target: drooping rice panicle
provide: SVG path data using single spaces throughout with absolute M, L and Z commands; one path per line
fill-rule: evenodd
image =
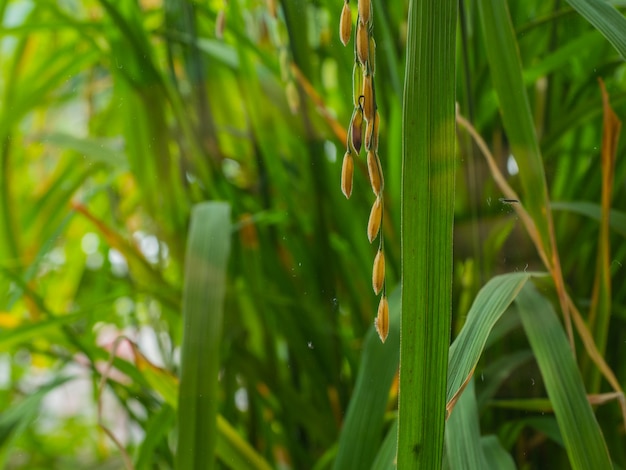
M 354 169 L 354 158 L 359 156 L 363 143 L 367 154 L 367 164 L 370 183 L 376 198 L 371 209 L 367 227 L 367 236 L 371 244 L 379 235 L 379 246 L 374 261 L 372 275 L 373 290 L 377 295 L 382 292 L 375 323 L 381 341 L 385 342 L 388 332 L 388 304 L 385 289 L 385 272 L 384 241 L 382 233 L 382 225 L 384 214 L 384 201 L 383 197 L 384 179 L 378 151 L 380 116 L 377 108 L 374 85 L 376 44 L 373 35 L 373 8 L 371 0 L 358 0 L 358 13 L 355 34 L 353 76 L 353 99 L 354 109 L 350 122 L 341 176 L 341 190 L 348 199 L 352 191 L 352 180 Z M 352 23 L 349 0 L 345 0 L 340 20 L 340 38 L 344 46 L 348 44 L 352 28 Z

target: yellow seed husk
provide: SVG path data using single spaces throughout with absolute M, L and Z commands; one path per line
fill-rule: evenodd
M 372 284 L 374 292 L 378 295 L 381 291 L 384 283 L 385 273 L 385 260 L 383 252 L 379 249 L 374 260 L 373 266 L 372 279 Z
M 360 21 L 367 25 L 370 21 L 371 11 L 371 0 L 358 0 L 358 9 L 359 17 Z
M 365 133 L 365 146 L 366 150 L 370 150 L 371 146 L 371 139 L 373 128 L 374 120 L 372 120 L 367 122 Z
M 372 120 L 375 114 L 374 92 L 373 85 L 372 74 L 365 74 L 363 78 L 363 96 L 362 105 L 364 114 L 364 118 L 368 121 Z
M 362 94 L 363 84 L 363 69 L 361 64 L 356 60 L 353 69 L 353 99 L 355 107 L 360 107 L 360 98 Z
M 342 167 L 341 180 L 341 187 L 342 191 L 346 198 L 350 198 L 352 190 L 354 164 L 352 155 L 347 151 L 344 156 Z
M 377 236 L 380 230 L 382 219 L 382 205 L 381 198 L 377 197 L 372 207 L 369 218 L 368 222 L 367 233 L 369 242 L 372 243 Z
M 375 74 L 376 62 L 375 57 L 376 59 L 376 44 L 374 39 L 373 36 L 370 36 L 369 43 L 369 58 L 368 56 L 369 62 L 370 72 L 373 76 Z
M 378 308 L 377 316 L 375 320 L 375 327 L 380 339 L 384 343 L 388 335 L 389 325 L 389 308 L 387 298 L 383 295 L 381 298 Z
M 367 160 L 368 172 L 372 189 L 376 196 L 380 196 L 384 186 L 384 181 L 382 171 L 382 169 L 379 158 L 376 152 L 370 149 L 367 153 Z
M 351 143 L 354 151 L 358 155 L 362 146 L 363 134 L 363 114 L 361 109 L 357 108 L 354 113 L 350 126 L 351 132 Z
M 366 150 L 377 150 L 378 146 L 379 117 L 378 111 L 375 112 L 374 119 L 367 122 L 365 134 L 365 146 Z
M 377 151 L 378 149 L 378 132 L 380 121 L 380 116 L 377 110 L 373 120 L 367 122 L 367 126 L 365 129 L 365 149 Z
M 357 48 L 357 55 L 360 62 L 364 65 L 367 63 L 369 50 L 369 37 L 367 27 L 366 25 L 359 21 L 357 28 L 356 42 Z
M 340 29 L 339 31 L 341 41 L 345 47 L 348 44 L 351 34 L 352 19 L 349 4 L 345 1 L 342 11 L 340 21 Z

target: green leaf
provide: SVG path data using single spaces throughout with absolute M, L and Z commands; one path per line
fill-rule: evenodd
M 38 141 L 43 143 L 55 145 L 64 148 L 73 150 L 87 158 L 93 162 L 100 163 L 104 163 L 116 169 L 124 170 L 128 170 L 128 163 L 125 156 L 123 148 L 123 142 L 118 138 L 113 139 L 109 138 L 105 139 L 101 138 L 81 138 L 67 134 L 61 133 L 51 133 L 38 136 Z
M 159 411 L 151 415 L 145 428 L 145 437 L 138 449 L 137 455 L 134 462 L 136 470 L 147 470 L 153 467 L 153 454 L 159 443 L 168 435 L 174 424 L 176 416 L 175 409 L 168 405 L 164 405 Z
M 409 15 L 403 109 L 403 121 L 401 231 L 402 310 L 398 431 L 398 468 L 441 468 L 443 453 L 445 417 L 445 393 L 452 306 L 451 290 L 452 280 L 452 230 L 454 213 L 455 151 L 455 52 L 458 2 L 454 0 L 412 0 L 409 5 Z
M 83 319 L 85 315 L 82 311 L 81 313 L 58 316 L 31 323 L 24 324 L 12 329 L 6 329 L 0 332 L 0 351 L 8 351 L 17 345 L 30 342 L 37 338 L 45 337 L 50 335 L 52 331 L 55 331 L 64 325 Z
M 591 24 L 608 40 L 624 59 L 626 59 L 626 18 L 615 8 L 605 1 L 601 0 L 566 0 L 572 7 Z
M 481 437 L 480 444 L 488 464 L 488 468 L 495 470 L 513 470 L 516 468 L 514 460 L 508 452 L 504 449 L 497 436 L 491 435 Z
M 552 210 L 556 210 L 567 211 L 583 215 L 597 221 L 600 221 L 601 215 L 601 206 L 595 203 L 583 201 L 574 201 L 572 202 L 553 202 L 551 205 Z M 613 209 L 610 212 L 610 227 L 620 234 L 626 237 L 626 213 Z
M 550 302 L 542 296 L 532 284 L 528 283 L 518 296 L 516 301 L 522 322 L 540 369 L 548 395 L 556 416 L 572 469 L 611 469 L 612 465 L 600 428 L 587 399 L 582 379 L 562 327 Z
M 185 263 L 185 276 L 183 300 L 183 338 L 181 350 L 181 379 L 179 393 L 178 424 L 179 433 L 176 461 L 178 469 L 214 469 L 217 430 L 219 351 L 223 319 L 223 301 L 225 292 L 227 264 L 230 248 L 230 207 L 227 203 L 211 202 L 197 205 L 192 212 Z
M 397 370 L 399 358 L 400 326 L 400 292 L 398 288 L 389 298 L 390 314 L 388 339 L 382 344 L 372 325 L 365 339 L 360 368 L 357 377 L 355 387 L 339 439 L 339 447 L 333 468 L 338 470 L 349 469 L 359 470 L 371 466 L 381 442 L 383 427 L 383 420 L 391 385 Z
M 38 418 L 41 403 L 47 393 L 71 380 L 73 377 L 60 376 L 56 376 L 52 381 L 25 397 L 22 401 L 3 410 L 0 414 L 0 468 L 7 468 L 7 460 L 11 452 L 16 449 L 10 444 L 26 431 L 27 427 Z
M 447 387 L 447 402 L 451 401 L 457 394 L 476 366 L 484 348 L 491 331 L 498 320 L 507 309 L 530 277 L 530 273 L 521 272 L 497 276 L 490 280 L 478 293 L 467 316 L 467 320 L 461 332 L 450 347 L 450 357 Z
M 519 176 L 523 190 L 522 203 L 534 222 L 540 239 L 549 260 L 552 249 L 549 233 L 548 192 L 543 163 L 530 106 L 523 79 L 521 62 L 518 45 L 506 2 L 499 0 L 478 0 L 479 11 L 491 76 L 498 99 L 502 120 L 510 146 L 511 152 L 519 167 Z
M 481 446 L 479 416 L 474 387 L 474 380 L 471 380 L 458 401 L 446 424 L 446 449 L 449 468 L 454 469 L 472 469 L 481 470 L 487 468 L 487 462 Z
M 378 450 L 378 453 L 374 462 L 372 465 L 371 470 L 395 470 L 397 467 L 396 463 L 397 443 L 397 437 L 398 429 L 397 424 L 398 422 L 396 418 L 387 433 L 383 443 Z

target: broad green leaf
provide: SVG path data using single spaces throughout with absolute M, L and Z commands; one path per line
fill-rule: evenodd
M 457 469 L 480 470 L 488 468 L 486 459 L 481 446 L 479 416 L 474 387 L 474 379 L 470 381 L 457 403 L 446 424 L 446 448 L 448 465 L 450 469 Z
M 400 325 L 400 293 L 398 288 L 390 297 L 389 302 L 390 307 L 389 332 L 386 342 L 382 344 L 372 325 L 365 339 L 360 368 L 358 373 L 354 390 L 339 439 L 339 446 L 336 459 L 333 466 L 335 470 L 352 469 L 359 470 L 371 466 L 381 442 L 383 427 L 383 420 L 392 382 L 397 372 L 399 357 Z
M 402 121 L 401 257 L 402 291 L 401 357 L 398 414 L 398 468 L 440 468 L 442 464 L 445 420 L 445 396 L 452 307 L 452 239 L 454 212 L 455 153 L 455 98 L 456 82 L 455 52 L 458 4 L 455 0 L 413 0 L 409 3 L 408 28 Z
M 568 3 L 575 9 L 591 24 L 602 33 L 625 60 L 626 58 L 626 19 L 619 11 L 604 0 L 567 0 Z
M 181 375 L 178 412 L 178 445 L 176 458 L 177 468 L 186 470 L 214 468 L 217 430 L 219 351 L 223 319 L 223 302 L 226 284 L 226 276 L 230 246 L 230 207 L 227 203 L 212 202 L 200 204 L 193 208 L 187 245 L 183 302 L 183 338 L 181 352 Z
M 450 353 L 447 388 L 447 403 L 453 400 L 476 366 L 484 348 L 488 337 L 495 324 L 513 301 L 530 277 L 530 273 L 521 272 L 497 276 L 490 280 L 479 292 L 467 316 L 466 322 L 458 337 L 454 341 L 450 348 Z
M 542 296 L 532 284 L 528 283 L 518 296 L 516 301 L 522 322 L 542 374 L 543 380 L 561 432 L 572 469 L 611 469 L 612 465 L 600 428 L 588 401 L 582 379 L 565 334 L 550 302 Z

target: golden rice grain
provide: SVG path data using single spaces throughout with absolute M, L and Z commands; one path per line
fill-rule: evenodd
M 384 283 L 385 273 L 385 260 L 383 252 L 381 249 L 379 249 L 374 260 L 373 266 L 372 277 L 372 284 L 374 292 L 378 295 L 381 291 Z
M 366 150 L 377 150 L 378 146 L 379 117 L 378 111 L 375 112 L 374 119 L 367 122 L 365 134 L 365 146 Z
M 342 167 L 341 180 L 341 187 L 342 191 L 346 198 L 350 199 L 352 189 L 354 166 L 353 158 L 350 152 L 346 152 L 344 156 Z
M 380 230 L 382 219 L 382 202 L 380 197 L 377 197 L 372 207 L 369 218 L 368 222 L 367 233 L 369 242 L 372 243 L 377 236 Z
M 352 19 L 349 4 L 346 0 L 343 7 L 340 19 L 340 28 L 339 32 L 340 34 L 340 38 L 344 46 L 348 44 L 351 34 Z
M 364 65 L 367 63 L 369 51 L 369 39 L 367 25 L 359 21 L 357 28 L 356 42 L 357 50 L 357 55 L 360 62 Z
M 358 156 L 362 145 L 363 135 L 363 114 L 361 109 L 357 108 L 353 114 L 352 120 L 350 125 L 351 135 L 351 142 L 353 149 Z
M 370 21 L 371 9 L 371 0 L 358 0 L 358 6 L 359 20 L 367 25 Z
M 370 149 L 367 153 L 367 160 L 368 172 L 372 189 L 376 196 L 380 196 L 384 186 L 384 181 L 382 171 L 382 169 L 379 158 L 376 152 Z
M 377 316 L 375 320 L 375 327 L 380 339 L 384 343 L 388 335 L 389 327 L 389 309 L 387 297 L 383 295 L 379 303 L 378 309 Z
M 365 74 L 363 78 L 363 90 L 362 94 L 363 96 L 362 105 L 364 114 L 364 118 L 368 121 L 373 120 L 375 113 L 375 101 L 373 83 L 373 79 L 371 74 Z

